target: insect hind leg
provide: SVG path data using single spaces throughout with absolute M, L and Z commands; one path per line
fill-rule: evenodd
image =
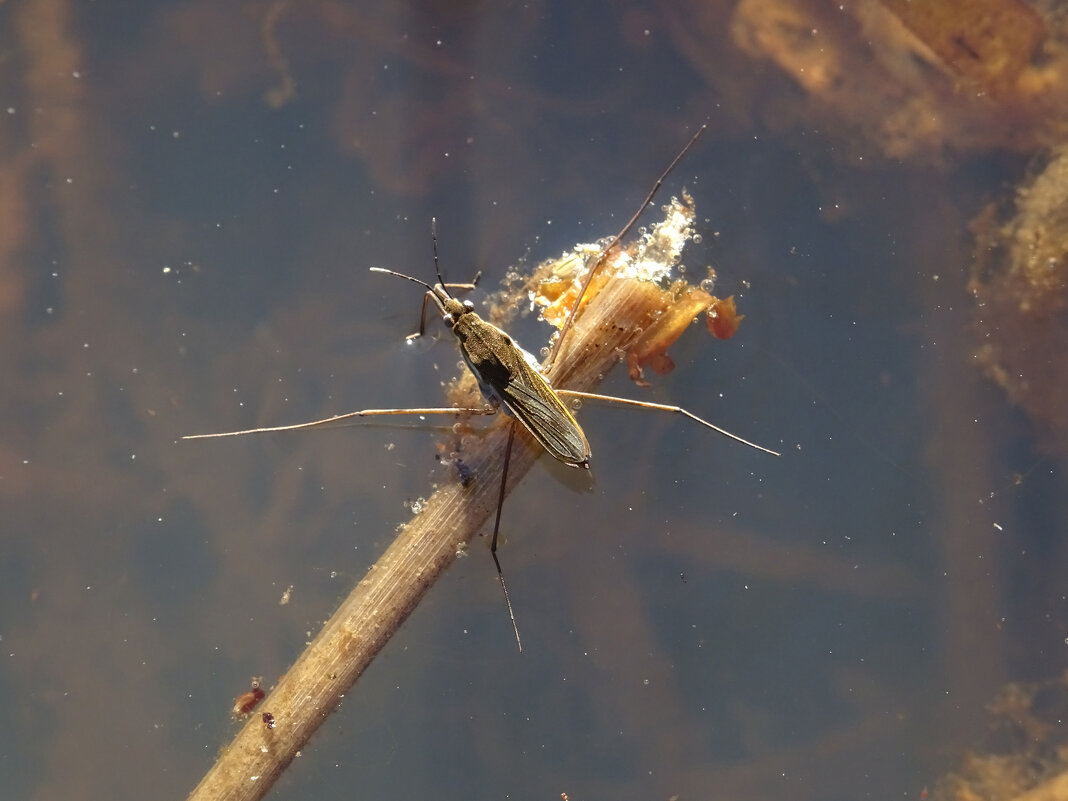
M 509 427 L 509 435 L 504 455 L 500 488 L 490 549 L 495 565 L 519 651 L 522 652 L 522 644 L 509 593 L 497 552 L 498 540 L 501 516 L 507 485 L 508 468 L 515 436 L 516 424 L 513 419 Z

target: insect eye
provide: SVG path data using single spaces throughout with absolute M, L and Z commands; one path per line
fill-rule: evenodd
M 447 313 L 443 315 L 442 319 L 445 325 L 450 329 L 454 328 L 455 322 L 455 317 L 452 313 Z
M 474 306 L 473 302 L 469 300 L 465 300 L 463 303 L 465 310 L 470 311 L 474 311 Z

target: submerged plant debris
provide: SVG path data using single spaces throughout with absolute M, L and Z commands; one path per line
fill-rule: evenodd
M 937 782 L 930 796 L 931 801 L 1010 801 L 1014 799 L 1037 801 L 1064 798 L 1063 789 L 1068 782 L 1068 743 L 1062 721 L 1068 709 L 1068 671 L 1053 680 L 1032 684 L 1012 683 L 1005 685 L 987 708 L 990 714 L 984 753 L 972 753 L 965 758 L 960 766 Z
M 1068 445 L 1068 373 L 1059 367 L 1068 348 L 1068 204 L 1068 144 L 1055 149 L 1033 180 L 1019 189 L 1011 219 L 1000 224 L 996 208 L 988 206 L 971 225 L 978 241 L 968 289 L 976 300 L 974 319 L 979 343 L 975 359 L 985 374 L 1006 392 L 1011 401 L 1023 408 L 1039 426 L 1055 435 L 1054 447 L 1062 453 Z
M 890 159 L 943 164 L 947 154 L 1006 148 L 1026 152 L 1062 140 L 1068 127 L 1065 99 L 1068 88 L 1068 39 L 1060 10 L 1021 0 L 957 0 L 950 2 L 895 0 L 843 4 L 809 0 L 740 0 L 731 16 L 731 41 L 751 57 L 772 63 L 802 89 L 803 96 L 795 101 L 778 95 L 776 105 L 762 114 L 776 128 L 815 127 L 838 140 L 843 155 L 855 162 L 857 154 L 877 152 Z M 704 53 L 698 42 L 719 19 L 713 13 L 695 14 L 684 30 L 697 41 L 687 50 L 708 75 L 720 56 L 713 52 Z
M 695 286 L 676 274 L 685 270 L 681 260 L 684 247 L 694 239 L 695 203 L 685 190 L 662 207 L 662 220 L 639 230 L 639 237 L 612 250 L 591 282 L 579 308 L 578 314 L 612 281 L 641 281 L 657 294 L 650 304 L 655 310 L 643 325 L 633 330 L 626 346 L 619 351 L 617 359 L 626 361 L 631 380 L 645 386 L 644 369 L 649 368 L 660 375 L 670 372 L 675 365 L 666 351 L 701 314 L 705 314 L 707 330 L 721 340 L 733 336 L 745 315 L 738 314 L 733 296 L 721 300 L 702 287 L 714 284 L 715 271 L 709 267 L 701 286 Z M 503 326 L 518 309 L 537 310 L 540 319 L 560 330 L 571 311 L 588 274 L 608 240 L 591 243 L 581 243 L 557 257 L 543 261 L 526 277 L 512 272 L 505 288 L 490 299 L 489 319 Z M 450 400 L 458 405 L 470 404 L 479 391 L 473 377 L 465 370 L 448 391 Z M 557 335 L 555 331 L 550 341 L 555 342 Z

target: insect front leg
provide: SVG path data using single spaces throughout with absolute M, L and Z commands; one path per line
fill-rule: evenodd
M 423 297 L 420 315 L 419 325 L 417 331 L 406 336 L 406 340 L 410 342 L 424 335 L 426 326 L 426 318 L 428 303 L 435 298 L 431 291 L 427 291 Z M 446 283 L 442 285 L 450 294 L 468 292 L 473 290 L 477 287 L 482 275 L 482 271 L 478 270 L 471 282 L 463 283 Z

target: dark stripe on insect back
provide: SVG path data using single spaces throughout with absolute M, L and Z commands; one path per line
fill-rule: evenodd
M 580 427 L 566 407 L 550 389 L 542 376 L 528 367 L 528 373 L 522 382 L 511 381 L 499 389 L 501 400 L 510 413 L 520 421 L 543 447 L 555 458 L 570 465 L 586 465 L 591 455 L 589 445 Z M 542 383 L 546 391 L 538 394 L 537 389 L 542 389 Z

